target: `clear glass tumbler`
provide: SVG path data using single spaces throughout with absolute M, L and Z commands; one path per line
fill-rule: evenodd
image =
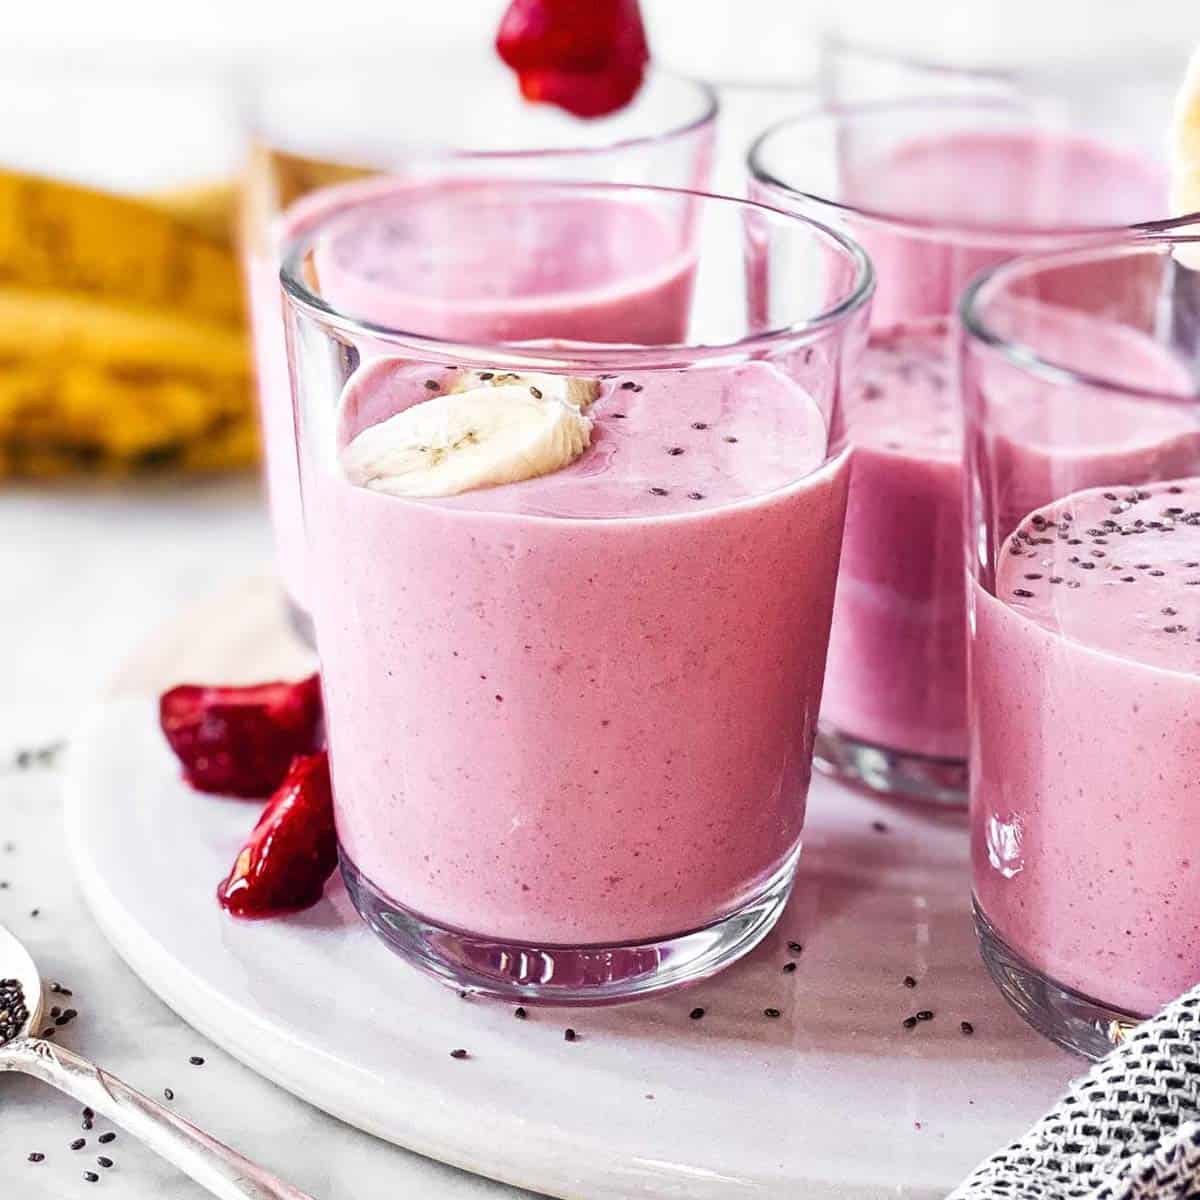
M 1006 998 L 1035 1028 L 1070 1049 L 1096 1057 L 1110 1049 L 1126 1024 L 1150 1014 L 1200 979 L 1200 773 L 1200 332 L 1197 275 L 1174 261 L 1175 242 L 1153 237 L 1022 258 L 982 276 L 964 296 L 962 358 L 968 478 L 966 530 L 970 604 L 970 755 L 973 886 L 983 957 Z
M 393 950 L 454 985 L 524 1002 L 597 1003 L 645 994 L 705 976 L 746 953 L 770 929 L 787 898 L 798 859 L 849 476 L 839 394 L 865 339 L 872 270 L 856 244 L 812 222 L 741 201 L 667 189 L 510 181 L 421 188 L 402 178 L 352 185 L 292 246 L 283 270 L 316 634 L 320 652 L 343 873 L 360 914 Z
M 782 124 L 763 134 L 749 154 L 753 198 L 845 228 L 868 250 L 878 275 L 871 343 L 845 410 L 854 451 L 854 472 L 816 759 L 823 768 L 878 791 L 961 807 L 966 799 L 966 640 L 962 550 L 961 416 L 950 347 L 952 315 L 962 289 L 975 272 L 1015 254 L 1160 214 L 1165 206 L 1165 175 L 1156 164 L 1130 152 L 1039 123 L 1019 102 L 946 98 L 823 110 Z
M 523 102 L 512 74 L 488 48 L 454 50 L 452 59 L 437 53 L 416 56 L 399 71 L 393 65 L 266 75 L 247 98 L 246 124 L 251 142 L 244 220 L 244 260 L 254 334 L 267 484 L 278 567 L 294 626 L 307 641 L 311 637 L 295 441 L 278 294 L 279 248 L 322 214 L 310 193 L 337 183 L 382 171 L 446 178 L 530 177 L 704 188 L 709 179 L 717 106 L 714 94 L 705 84 L 653 71 L 633 104 L 611 117 L 582 121 L 554 107 Z M 448 93 L 443 81 L 452 77 L 458 86 Z

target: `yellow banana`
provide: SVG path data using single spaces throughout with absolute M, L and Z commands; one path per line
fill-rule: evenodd
M 209 239 L 154 204 L 12 171 L 0 171 L 0 283 L 34 289 L 54 289 L 175 311 L 218 323 L 240 324 L 243 318 L 242 292 L 233 249 Z
M 253 459 L 257 444 L 250 365 L 243 331 L 218 322 L 71 293 L 0 286 L 0 474 L 47 475 L 82 469 L 121 473 L 170 466 L 210 469 L 243 465 Z
M 203 184 L 148 193 L 143 198 L 145 202 L 170 215 L 182 225 L 223 246 L 233 247 L 236 239 L 238 213 L 241 202 L 241 187 L 238 179 L 226 179 Z

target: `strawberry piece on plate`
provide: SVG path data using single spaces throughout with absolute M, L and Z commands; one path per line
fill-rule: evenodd
M 297 757 L 265 808 L 250 837 L 237 856 L 230 873 L 217 889 L 220 906 L 236 917 L 263 918 L 298 911 L 315 904 L 323 894 L 324 884 L 337 866 L 338 857 L 327 752 Z
M 245 687 L 214 687 L 184 684 L 165 692 L 160 699 L 160 725 L 190 785 L 200 791 L 248 797 L 268 797 L 284 777 L 294 756 L 315 751 L 322 745 L 322 701 L 318 674 L 297 682 L 274 682 Z

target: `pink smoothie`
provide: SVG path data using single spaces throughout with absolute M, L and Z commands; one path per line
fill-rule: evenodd
M 309 607 L 305 577 L 306 550 L 296 462 L 296 441 L 279 298 L 277 248 L 346 208 L 344 223 L 321 242 L 315 263 L 323 296 L 341 310 L 407 331 L 455 341 L 519 341 L 550 338 L 634 344 L 682 340 L 692 279 L 679 229 L 671 229 L 660 214 L 637 204 L 594 198 L 538 200 L 527 184 L 519 194 L 500 183 L 486 203 L 479 203 L 481 184 L 467 181 L 405 182 L 390 177 L 320 191 L 294 204 L 279 230 L 277 244 L 248 263 L 247 271 L 259 386 L 267 483 L 280 572 L 288 595 L 303 610 Z
M 881 161 L 859 163 L 847 181 L 846 202 L 924 225 L 855 220 L 854 231 L 872 256 L 878 276 L 871 343 L 845 408 L 855 455 L 822 721 L 829 727 L 874 745 L 934 758 L 964 759 L 966 752 L 965 596 L 962 563 L 962 438 L 959 394 L 952 362 L 949 317 L 965 284 L 976 272 L 1030 245 L 1031 230 L 1135 220 L 1156 214 L 1162 204 L 1165 183 L 1153 165 L 1082 138 L 1020 131 L 959 133 L 909 142 Z M 1056 495 L 1029 464 L 1030 476 L 1019 485 L 1026 511 Z M 1107 448 L 1101 445 L 1089 481 L 1102 482 L 1113 477 Z M 1081 334 L 1067 313 L 1058 341 L 1095 338 L 1094 322 Z M 997 223 L 1013 229 L 1009 236 L 994 233 Z M 1123 332 L 1115 325 L 1107 338 L 1120 340 Z
M 437 500 L 405 500 L 351 485 L 333 465 L 305 479 L 315 560 L 338 565 L 320 572 L 315 594 L 339 835 L 354 866 L 394 901 L 440 924 L 500 938 L 562 944 L 602 944 L 667 936 L 707 925 L 753 899 L 799 850 L 845 504 L 846 456 L 827 461 L 825 423 L 809 395 L 772 364 L 757 362 L 733 367 L 648 372 L 603 380 L 591 446 L 573 464 L 549 476 Z M 445 385 L 447 373 L 392 358 L 361 366 L 344 391 L 339 441 L 429 395 L 425 380 Z
M 996 568 L 996 597 L 974 585 L 972 808 L 974 884 L 977 900 L 1001 936 L 1037 969 L 1087 996 L 1139 1015 L 1149 1014 L 1200 979 L 1200 630 L 1200 477 L 1168 483 L 1083 490 L 1030 514 L 1003 546 Z

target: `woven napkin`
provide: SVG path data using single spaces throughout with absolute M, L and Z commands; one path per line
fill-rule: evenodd
M 952 1200 L 1200 1200 L 1200 990 L 1198 986 L 1170 1004 L 1156 1017 L 1138 1026 L 1124 1041 L 1071 1086 L 1066 1095 L 1020 1139 L 984 1162 L 950 1195 Z

